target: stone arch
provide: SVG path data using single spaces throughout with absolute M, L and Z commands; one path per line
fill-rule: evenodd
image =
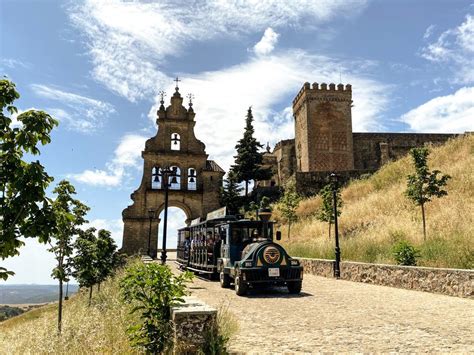
M 185 203 L 181 201 L 175 200 L 170 199 L 168 202 L 168 207 L 175 207 L 179 208 L 185 213 L 186 217 L 185 224 L 189 226 L 189 224 L 193 218 L 193 212 L 191 208 Z M 164 209 L 164 203 L 162 203 L 157 209 L 157 216 L 159 216 Z

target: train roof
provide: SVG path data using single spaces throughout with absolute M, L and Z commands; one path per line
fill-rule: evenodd
M 225 224 L 256 226 L 261 225 L 263 222 L 259 220 L 240 219 L 235 216 L 225 216 L 225 217 L 206 220 L 200 223 L 178 229 L 179 231 L 189 229 L 208 227 L 212 227 Z M 268 221 L 269 225 L 275 223 L 274 221 Z

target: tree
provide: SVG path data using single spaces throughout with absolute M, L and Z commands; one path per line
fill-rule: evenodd
M 131 313 L 140 312 L 141 321 L 139 324 L 131 325 L 128 330 L 132 345 L 143 349 L 149 354 L 160 354 L 169 349 L 172 343 L 170 316 L 170 309 L 171 307 L 184 302 L 183 298 L 186 294 L 186 283 L 192 280 L 193 274 L 187 271 L 175 276 L 168 266 L 154 263 L 145 264 L 141 263 L 136 263 L 127 269 L 125 277 L 121 280 L 120 285 L 123 298 L 126 302 L 134 304 Z
M 0 82 L 0 238 L 0 259 L 4 259 L 19 254 L 19 248 L 24 244 L 19 238 L 24 237 L 36 237 L 42 242 L 47 242 L 51 225 L 50 202 L 46 195 L 46 189 L 53 180 L 47 173 L 39 161 L 26 161 L 23 156 L 28 153 L 32 156 L 40 155 L 39 144 L 44 145 L 50 142 L 50 132 L 59 123 L 48 114 L 42 111 L 30 110 L 18 115 L 17 120 L 19 125 L 13 123 L 12 118 L 5 115 L 4 109 L 11 115 L 15 114 L 19 111 L 12 103 L 21 96 L 15 89 L 15 84 L 4 78 Z M 5 280 L 14 273 L 0 266 L 0 278 Z
M 231 169 L 228 173 L 227 177 L 224 181 L 224 185 L 221 189 L 220 197 L 220 201 L 221 205 L 226 206 L 230 214 L 238 212 L 241 206 L 241 202 L 240 193 L 243 189 L 238 185 L 237 178 L 235 172 Z
M 97 276 L 98 289 L 100 290 L 100 284 L 113 274 L 116 268 L 121 265 L 121 260 L 120 256 L 117 252 L 117 246 L 111 235 L 110 231 L 104 229 L 98 230 L 98 237 L 96 243 Z
M 271 170 L 262 168 L 262 156 L 263 154 L 258 151 L 264 146 L 253 137 L 254 129 L 252 124 L 253 120 L 252 109 L 249 107 L 246 118 L 246 126 L 244 130 L 243 138 L 239 140 L 236 146 L 237 155 L 235 157 L 235 164 L 233 167 L 238 182 L 245 182 L 245 196 L 248 196 L 248 185 L 251 180 L 263 180 L 271 178 Z
M 332 184 L 326 184 L 319 192 L 320 197 L 321 195 L 322 201 L 322 205 L 317 214 L 317 219 L 323 222 L 328 222 L 328 235 L 331 239 L 331 225 L 335 223 L 334 212 L 334 205 L 333 188 Z M 341 213 L 343 204 L 341 197 L 340 189 L 339 186 L 336 193 L 337 207 L 337 216 L 339 217 Z
M 72 259 L 72 265 L 74 269 L 72 275 L 78 282 L 80 287 L 89 288 L 89 305 L 91 304 L 93 285 L 97 283 L 99 278 L 99 270 L 97 266 L 99 257 L 98 256 L 98 247 L 97 239 L 95 235 L 96 229 L 94 228 L 89 228 L 84 231 L 80 231 L 78 236 L 74 244 L 74 249 L 76 250 L 76 254 Z
M 56 199 L 52 202 L 52 216 L 55 224 L 51 230 L 50 247 L 49 251 L 53 252 L 57 261 L 57 265 L 53 270 L 52 277 L 58 280 L 59 284 L 58 326 L 58 332 L 61 333 L 62 314 L 63 282 L 67 282 L 71 273 L 71 257 L 73 250 L 72 237 L 82 232 L 79 228 L 82 224 L 86 223 L 85 216 L 89 209 L 86 205 L 72 197 L 76 192 L 74 188 L 67 180 L 62 180 L 52 192 L 57 195 Z
M 447 191 L 443 190 L 442 187 L 446 186 L 447 182 L 451 177 L 448 175 L 443 175 L 438 178 L 439 170 L 429 171 L 427 163 L 429 152 L 428 148 L 424 147 L 420 148 L 414 148 L 410 151 L 415 167 L 415 173 L 407 176 L 407 183 L 406 196 L 416 204 L 421 207 L 423 228 L 423 237 L 426 242 L 426 229 L 425 208 L 425 204 L 430 201 L 432 197 L 440 198 L 447 195 Z
M 296 183 L 294 178 L 289 179 L 284 188 L 284 193 L 282 197 L 279 201 L 278 208 L 288 224 L 288 239 L 290 239 L 290 234 L 291 224 L 297 221 L 297 217 L 296 210 L 301 200 L 301 198 L 296 190 Z

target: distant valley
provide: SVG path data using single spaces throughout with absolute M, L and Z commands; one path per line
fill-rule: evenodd
M 30 304 L 45 303 L 57 301 L 58 297 L 58 285 L 30 285 L 24 284 L 22 285 L 0 285 L 0 304 Z M 76 293 L 78 289 L 78 285 L 69 285 L 68 291 L 69 295 Z M 66 296 L 66 285 L 62 288 Z

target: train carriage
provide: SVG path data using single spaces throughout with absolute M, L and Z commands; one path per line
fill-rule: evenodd
M 290 293 L 300 293 L 302 284 L 303 269 L 298 260 L 290 257 L 282 246 L 273 241 L 274 233 L 274 223 L 270 221 L 254 221 L 226 215 L 224 211 L 221 215 L 210 215 L 204 222 L 197 221 L 190 226 L 178 230 L 178 262 L 182 267 L 196 272 L 208 274 L 212 277 L 218 276 L 222 287 L 229 287 L 233 281 L 237 295 L 245 295 L 249 289 L 259 285 L 270 285 L 287 286 Z M 281 240 L 281 232 L 275 232 L 275 240 Z

